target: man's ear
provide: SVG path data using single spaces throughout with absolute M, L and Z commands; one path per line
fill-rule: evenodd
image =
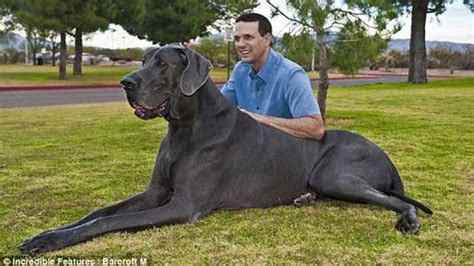
M 264 37 L 265 41 L 269 48 L 271 46 L 273 39 L 273 37 L 271 33 L 267 33 Z
M 212 68 L 212 65 L 209 60 L 188 48 L 183 48 L 179 50 L 184 54 L 187 63 L 185 68 L 181 75 L 180 81 L 179 83 L 181 91 L 184 95 L 189 96 L 193 95 L 209 78 L 209 73 Z

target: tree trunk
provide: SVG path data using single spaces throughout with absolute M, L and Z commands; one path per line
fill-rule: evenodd
M 411 30 L 410 49 L 410 60 L 408 81 L 414 83 L 427 83 L 427 59 L 425 41 L 425 28 L 427 13 L 428 4 L 428 0 L 412 0 Z
M 32 49 L 32 55 L 33 65 L 37 65 L 37 61 L 36 54 L 37 51 L 34 49 Z
M 52 58 L 52 66 L 56 66 L 56 62 L 55 64 L 56 59 L 55 55 L 57 46 L 57 43 L 55 42 L 55 38 L 54 34 L 51 38 L 51 42 Z
M 327 53 L 324 41 L 324 30 L 316 30 L 317 34 L 316 39 L 319 52 L 319 74 L 320 78 L 319 85 L 317 100 L 320 108 L 321 114 L 323 121 L 325 121 L 326 103 L 327 92 L 329 87 L 328 66 Z
M 59 79 L 63 80 L 66 79 L 66 67 L 67 53 L 66 36 L 66 32 L 61 32 L 60 35 L 60 54 L 59 73 Z
M 37 47 L 33 41 L 33 37 L 28 33 L 27 34 L 27 41 L 30 47 L 31 47 L 32 55 L 33 65 L 37 65 L 36 52 L 37 54 Z
M 82 30 L 78 27 L 75 32 L 75 53 L 73 71 L 73 75 L 81 75 L 82 73 L 82 52 L 83 48 L 82 41 Z

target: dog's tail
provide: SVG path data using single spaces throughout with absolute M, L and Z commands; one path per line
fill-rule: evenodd
M 391 173 L 392 181 L 391 188 L 383 192 L 388 195 L 396 197 L 406 202 L 414 205 L 422 210 L 426 213 L 430 215 L 434 214 L 433 213 L 432 210 L 427 207 L 421 203 L 404 195 L 404 188 L 399 174 L 396 168 L 387 155 L 388 162 L 390 163 L 391 167 Z
M 419 202 L 413 199 L 406 196 L 405 195 L 394 190 L 388 190 L 383 192 L 385 193 L 385 194 L 396 197 L 419 208 L 429 215 L 432 215 L 433 213 L 431 209 Z

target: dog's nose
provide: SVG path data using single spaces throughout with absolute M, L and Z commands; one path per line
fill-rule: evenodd
M 124 79 L 120 82 L 125 90 L 131 90 L 136 88 L 137 86 L 137 82 L 132 78 L 128 76 L 124 78 L 122 78 Z

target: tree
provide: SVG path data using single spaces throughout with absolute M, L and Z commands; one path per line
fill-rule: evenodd
M 5 37 L 8 32 L 7 33 L 7 28 L 5 24 L 5 16 L 7 16 L 9 15 L 8 8 L 8 4 L 7 6 L 8 1 L 6 0 L 4 1 L 0 1 L 0 37 Z
M 361 68 L 365 66 L 371 61 L 375 61 L 377 57 L 386 49 L 388 40 L 383 38 L 379 35 L 370 36 L 367 31 L 359 21 L 352 22 L 349 22 L 344 25 L 340 32 L 334 48 L 333 58 L 331 61 L 333 66 L 337 67 L 342 73 L 353 75 L 357 73 Z
M 43 47 L 44 49 L 45 43 L 46 33 L 35 28 L 29 27 L 25 27 L 26 37 L 30 50 L 31 48 L 32 55 L 33 65 L 37 65 L 38 63 L 36 55 Z
M 39 30 L 35 27 L 35 19 L 27 17 L 22 16 L 22 14 L 18 14 L 15 19 L 17 24 L 14 28 L 17 29 L 23 29 L 26 34 L 26 41 L 30 50 L 31 48 L 32 55 L 33 65 L 37 65 L 36 55 L 44 45 L 44 33 Z
M 393 67 L 400 68 L 408 68 L 409 66 L 409 52 L 406 51 L 390 50 L 387 56 L 389 56 L 394 59 L 392 60 L 391 60 L 393 64 Z
M 29 27 L 40 32 L 53 31 L 61 34 L 61 55 L 59 69 L 59 79 L 66 79 L 66 60 L 67 56 L 66 51 L 66 32 L 70 30 L 70 28 L 65 22 L 65 17 L 69 15 L 67 12 L 68 7 L 63 0 L 45 0 L 41 1 L 29 0 L 4 1 L 2 8 L 7 19 L 6 24 L 13 27 L 24 24 L 25 29 Z
M 8 63 L 17 64 L 20 59 L 20 54 L 16 49 L 11 47 L 8 47 L 4 49 L 2 53 L 2 57 L 0 59 L 0 63 Z
M 30 13 L 30 16 L 34 16 L 38 18 L 38 25 L 36 26 L 58 33 L 60 36 L 60 41 L 59 48 L 60 46 L 59 79 L 66 79 L 67 55 L 67 48 L 66 39 L 67 33 L 71 31 L 72 27 L 67 23 L 67 19 L 70 14 L 69 11 L 69 7 L 64 0 L 44 0 L 40 2 L 32 0 L 23 0 L 24 5 L 20 8 Z
M 268 4 L 272 6 L 274 15 L 281 14 L 291 21 L 307 29 L 316 33 L 316 43 L 319 54 L 318 59 L 320 79 L 318 93 L 318 101 L 323 119 L 325 119 L 327 90 L 329 86 L 328 67 L 327 44 L 325 38 L 328 32 L 333 31 L 337 31 L 347 23 L 358 21 L 365 27 L 370 28 L 377 32 L 379 35 L 388 34 L 387 27 L 388 22 L 396 18 L 397 13 L 391 1 L 387 0 L 346 0 L 344 5 L 337 5 L 334 0 L 321 0 L 317 1 L 295 0 L 287 0 L 286 3 L 290 10 L 294 11 L 295 15 L 291 17 L 280 10 L 280 8 L 270 2 L 272 0 L 266 0 Z M 365 22 L 362 18 L 369 17 L 370 22 Z M 397 25 L 392 29 L 397 30 Z
M 74 75 L 80 75 L 82 71 L 81 67 L 82 61 L 82 37 L 84 33 L 94 32 L 99 29 L 103 30 L 107 29 L 110 22 L 113 19 L 120 8 L 126 8 L 133 5 L 133 1 L 116 0 L 89 0 L 85 1 L 69 0 L 46 0 L 42 1 L 28 0 L 18 0 L 16 1 L 9 1 L 6 5 L 9 9 L 10 13 L 14 19 L 10 20 L 14 23 L 23 25 L 28 34 L 28 28 L 33 32 L 39 31 L 45 35 L 54 36 L 59 33 L 61 39 L 60 44 L 60 63 L 59 70 L 61 79 L 66 79 L 66 67 L 67 51 L 66 38 L 67 34 L 75 37 L 75 44 Z M 55 51 L 55 46 L 53 41 L 53 54 Z M 127 13 L 128 15 L 133 16 L 134 14 Z
M 206 37 L 199 40 L 199 44 L 197 46 L 195 50 L 205 57 L 210 60 L 213 65 L 223 64 L 227 64 L 227 44 L 223 37 L 219 35 L 214 35 Z
M 432 59 L 428 61 L 432 61 L 436 62 L 435 65 L 431 66 L 433 68 L 450 68 L 454 67 L 453 62 L 454 53 L 453 52 L 449 47 L 441 45 L 438 45 L 430 50 L 428 54 L 428 59 Z
M 73 34 L 75 41 L 75 52 L 73 70 L 73 75 L 82 75 L 82 57 L 83 47 L 82 40 L 83 34 L 94 32 L 98 30 L 105 30 L 108 28 L 110 21 L 114 18 L 117 5 L 114 5 L 113 0 L 84 0 L 80 1 L 70 0 L 64 2 L 67 4 L 68 16 L 64 18 L 65 23 L 75 30 Z M 135 14 L 126 13 L 130 16 Z
M 425 41 L 425 32 L 426 18 L 428 13 L 433 13 L 440 16 L 446 9 L 446 4 L 454 2 L 451 0 L 398 0 L 397 2 L 399 13 L 407 12 L 411 12 L 411 26 L 410 49 L 410 59 L 408 81 L 414 83 L 427 83 L 427 55 Z M 467 7 L 470 7 L 469 0 L 462 0 Z M 474 8 L 470 10 L 474 12 Z
M 12 16 L 11 23 L 18 25 L 22 25 L 28 36 L 39 33 L 45 38 L 55 36 L 59 33 L 61 37 L 61 43 L 60 45 L 62 53 L 60 63 L 60 78 L 65 78 L 65 72 L 67 53 L 66 38 L 67 34 L 75 37 L 75 44 L 74 75 L 80 75 L 82 71 L 81 69 L 82 59 L 82 35 L 86 33 L 107 29 L 110 22 L 114 17 L 119 7 L 127 7 L 133 4 L 131 1 L 126 2 L 121 0 L 116 1 L 110 0 L 88 0 L 84 1 L 70 0 L 46 0 L 42 1 L 28 0 L 19 0 L 15 1 L 9 1 L 5 6 L 9 8 L 10 13 Z M 55 47 L 53 42 L 53 54 Z
M 411 0 L 411 27 L 410 50 L 410 59 L 408 81 L 414 83 L 427 83 L 427 58 L 425 40 L 425 29 L 427 13 L 433 13 L 440 14 L 445 11 L 445 0 Z
M 9 14 L 6 22 L 8 30 L 16 29 L 23 30 L 26 34 L 26 40 L 32 52 L 33 65 L 37 64 L 37 60 L 36 55 L 40 50 L 46 46 L 47 38 L 52 34 L 47 27 L 47 19 L 37 14 L 35 9 L 39 8 L 38 3 L 33 1 L 13 1 L 9 3 L 8 10 Z
M 14 27 L 19 28 L 24 30 L 26 34 L 26 39 L 30 48 L 32 52 L 33 65 L 37 65 L 37 60 L 36 55 L 40 50 L 40 49 L 45 47 L 47 38 L 49 34 L 49 30 L 42 24 L 45 23 L 44 19 L 40 16 L 36 16 L 31 13 L 31 6 L 25 6 L 30 3 L 29 2 L 18 2 L 21 4 L 15 12 L 15 16 L 13 18 Z
M 135 19 L 125 18 L 121 16 L 116 19 L 118 23 L 124 27 L 128 32 L 141 38 L 145 38 L 155 43 L 185 42 L 191 39 L 207 34 L 209 26 L 217 26 L 216 21 L 226 19 L 253 8 L 257 5 L 258 0 L 246 0 L 242 1 L 234 0 L 177 0 L 172 2 L 165 0 L 144 0 L 144 15 Z
M 457 57 L 457 66 L 458 64 L 461 69 L 474 69 L 474 47 L 472 46 L 466 45 L 463 53 L 459 53 L 461 54 Z
M 49 31 L 48 34 L 49 45 L 48 43 L 47 46 L 52 53 L 52 59 L 51 57 L 52 63 L 52 65 L 55 66 L 56 64 L 56 52 L 59 46 L 59 44 L 57 41 L 58 34 L 57 33 L 53 31 Z
M 286 33 L 282 36 L 281 45 L 281 51 L 286 57 L 302 66 L 306 70 L 311 70 L 311 66 L 312 62 L 313 54 L 315 48 L 315 44 L 313 39 L 309 32 L 303 32 L 298 35 L 291 35 L 290 33 Z

